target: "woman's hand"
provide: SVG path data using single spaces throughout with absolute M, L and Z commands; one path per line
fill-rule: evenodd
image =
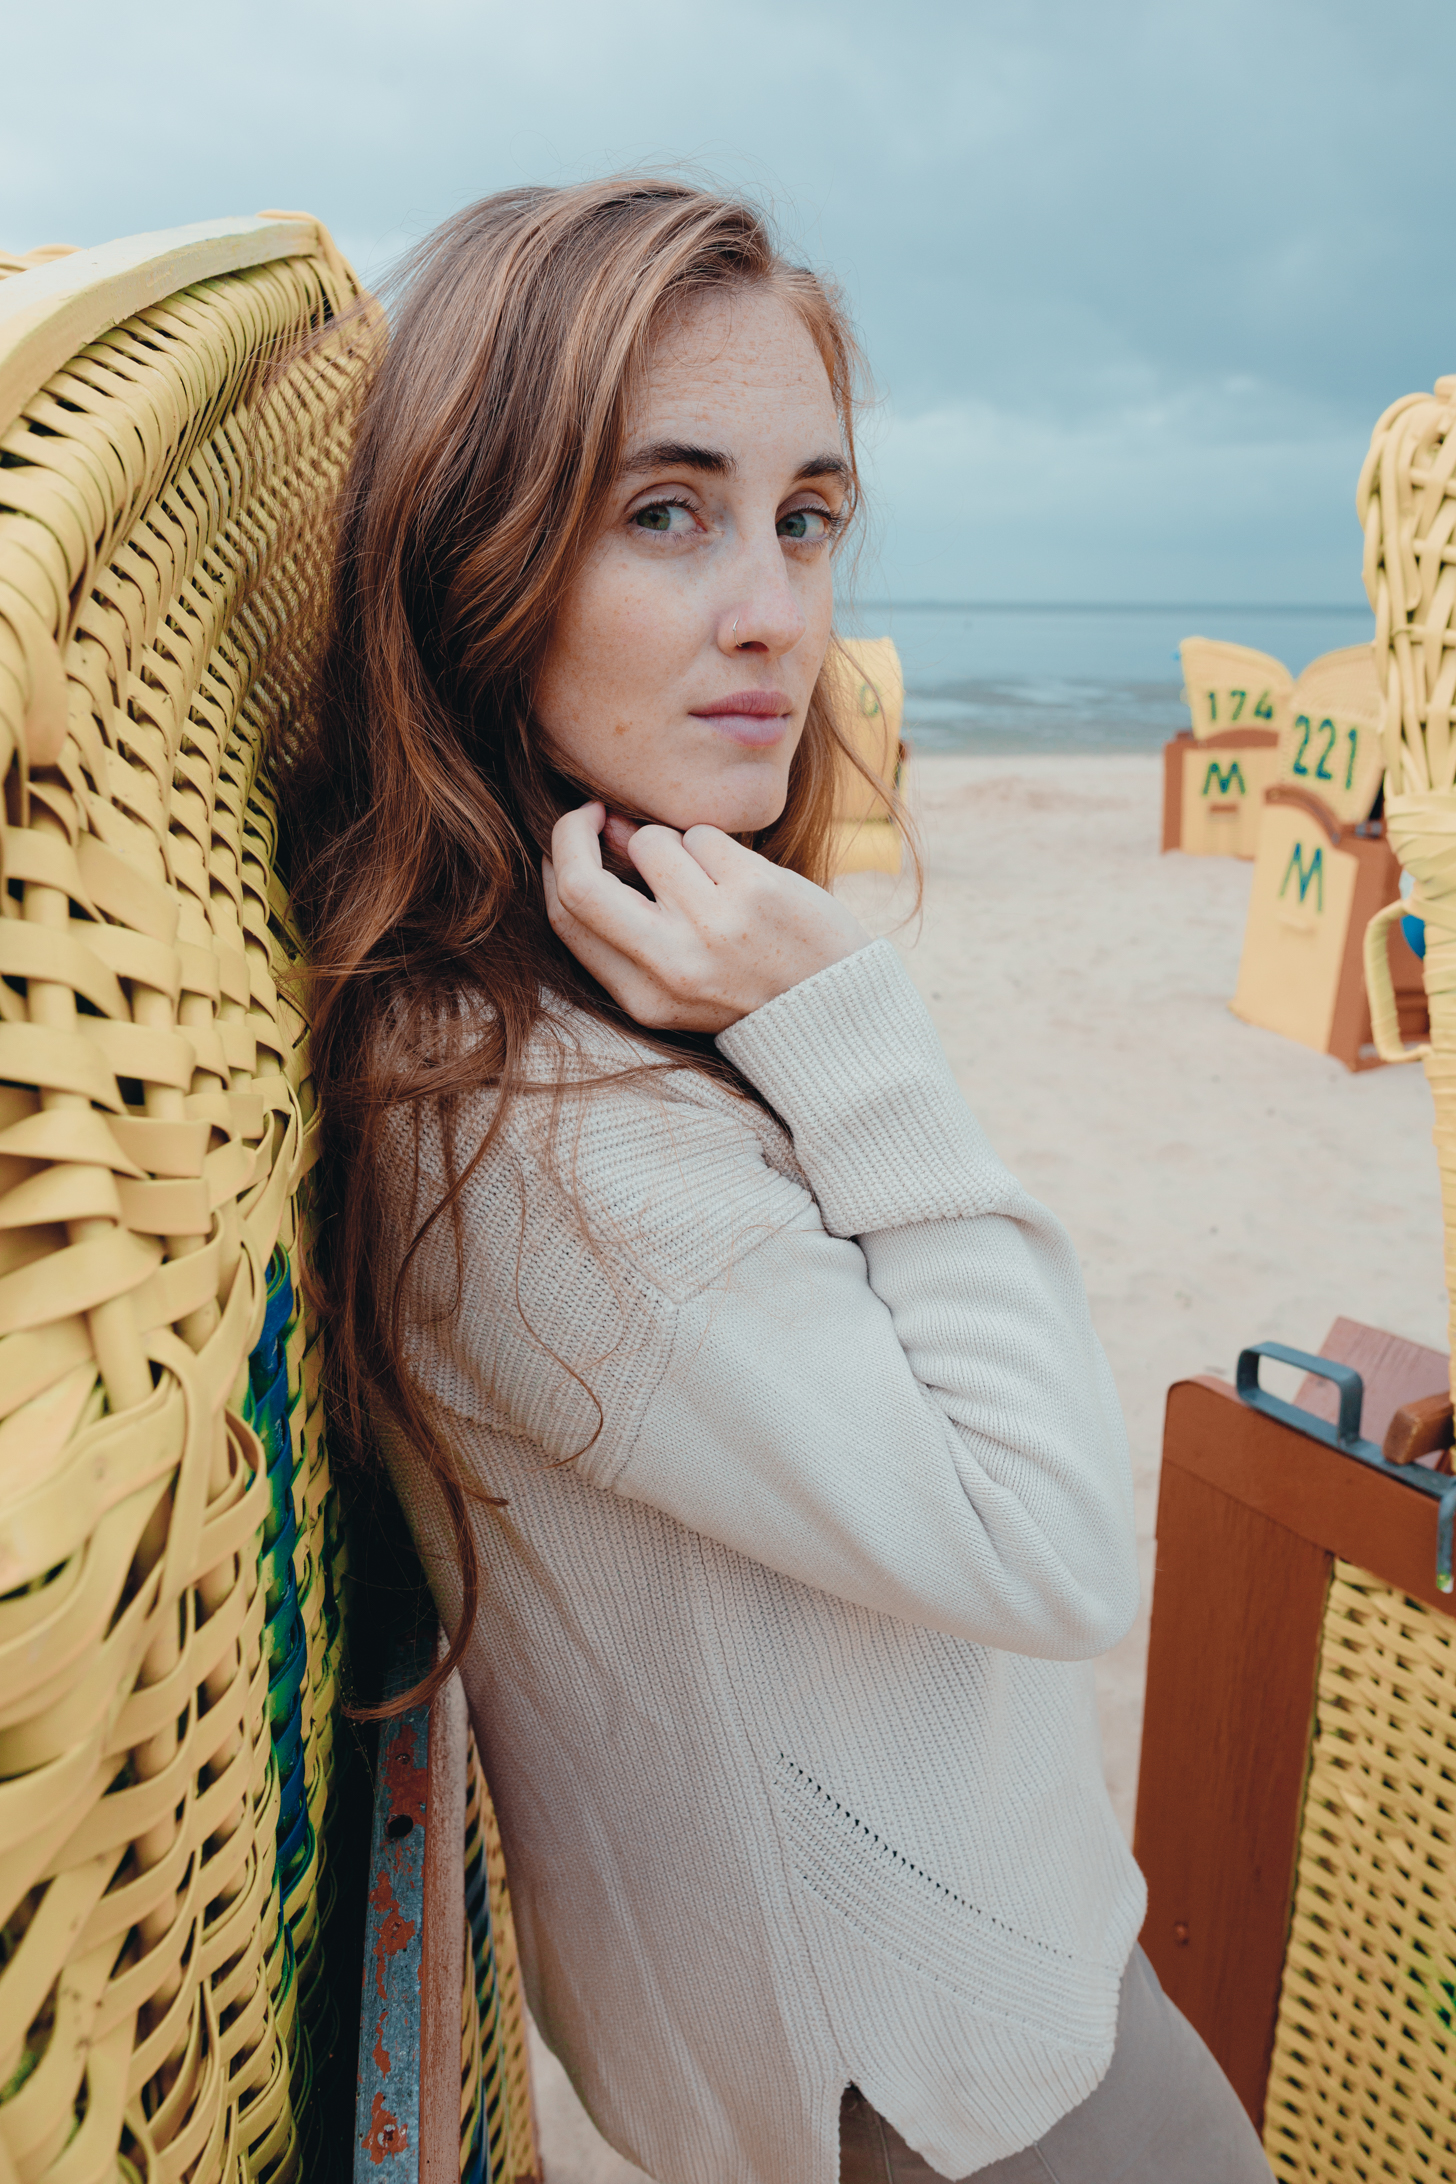
M 551 856 L 542 862 L 548 916 L 554 932 L 635 1021 L 649 1028 L 719 1032 L 793 986 L 867 944 L 870 937 L 836 898 L 801 876 L 784 870 L 710 826 L 694 826 L 681 835 L 664 825 L 631 826 L 594 802 L 564 816 L 553 830 Z M 621 849 L 651 890 L 650 899 L 614 877 L 603 867 L 600 838 L 605 827 L 611 847 Z

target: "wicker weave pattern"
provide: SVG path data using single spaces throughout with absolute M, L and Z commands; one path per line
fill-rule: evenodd
M 23 2181 L 299 2175 L 294 2103 L 308 2082 L 303 2020 L 325 2010 L 318 1976 L 319 1850 L 341 1636 L 327 1466 L 319 1430 L 317 1349 L 294 1303 L 306 1240 L 298 1189 L 312 1151 L 304 1026 L 277 981 L 296 945 L 272 871 L 276 823 L 261 752 L 288 699 L 290 613 L 347 445 L 347 420 L 330 401 L 358 368 L 339 344 L 317 355 L 286 405 L 261 393 L 268 359 L 351 299 L 334 250 L 198 284 L 101 337 L 35 395 L 0 442 L 0 765 L 6 780 L 0 949 L 0 2173 Z
M 1375 654 L 1386 695 L 1384 734 L 1388 792 L 1394 795 L 1456 787 L 1456 433 L 1456 376 L 1438 381 L 1433 394 L 1408 394 L 1390 407 L 1376 424 L 1357 489 L 1357 509 L 1365 534 L 1364 582 L 1376 616 Z
M 1318 1678 L 1313 1754 L 1301 1828 L 1294 1910 L 1266 2106 L 1265 2147 L 1277 2176 L 1310 2184 L 1337 2179 L 1437 2179 L 1456 2175 L 1456 1656 L 1456 1626 L 1347 1564 L 1337 1564 L 1326 1609 Z
M 461 2175 L 470 2184 L 520 2184 L 520 2180 L 541 2178 L 541 2166 L 530 2087 L 516 1940 L 498 1828 L 472 1733 L 467 1747 L 466 1908 L 470 1934 L 466 1955 L 462 2039 Z
M 1435 1106 L 1434 1132 L 1445 1213 L 1446 1263 L 1456 1358 L 1456 732 L 1456 377 L 1438 380 L 1434 394 L 1404 396 L 1378 420 L 1359 482 L 1356 505 L 1365 531 L 1365 585 L 1376 614 L 1375 661 L 1384 691 L 1385 818 L 1392 847 L 1416 883 L 1416 898 L 1405 906 L 1425 922 L 1424 975 L 1430 1018 L 1430 1046 L 1403 1050 L 1386 948 L 1396 908 L 1377 914 L 1366 931 L 1366 971 L 1375 1043 L 1385 1061 L 1424 1060 Z

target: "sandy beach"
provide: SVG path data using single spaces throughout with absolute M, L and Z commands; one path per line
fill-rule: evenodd
M 907 887 L 870 874 L 841 883 L 866 923 L 894 935 L 929 1006 L 965 1094 L 1010 1168 L 1066 1223 L 1081 1257 L 1096 1323 L 1120 1389 L 1132 1447 L 1145 1601 L 1137 1627 L 1098 1667 L 1107 1778 L 1120 1820 L 1132 1831 L 1164 1398 L 1169 1383 L 1192 1372 L 1231 1374 L 1239 1347 L 1268 1337 L 1315 1350 L 1338 1315 L 1364 1320 L 1440 1349 L 1447 1345 L 1441 1226 L 1427 1087 L 1419 1068 L 1378 1069 L 1358 1074 L 1230 1015 L 1252 867 L 1231 861 L 1158 855 L 1161 761 L 1154 756 L 1046 756 L 1031 758 L 930 756 L 913 767 L 909 796 L 922 830 L 926 872 L 923 916 L 906 924 Z M 623 2184 L 639 2175 L 596 2136 L 553 2058 L 535 2044 L 547 2184 Z

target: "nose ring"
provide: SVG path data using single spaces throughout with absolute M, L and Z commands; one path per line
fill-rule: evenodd
M 732 633 L 736 639 L 739 625 L 738 618 L 736 616 L 732 628 Z

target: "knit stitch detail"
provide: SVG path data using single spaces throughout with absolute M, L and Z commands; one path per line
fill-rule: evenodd
M 1047 2037 L 1045 1965 L 1059 1963 L 1066 1981 L 1067 2020 L 1054 2029 L 1060 2045 L 1105 2048 L 1107 2008 L 1103 1996 L 1090 2001 L 1081 1987 L 1086 1968 L 1072 1952 L 1023 1933 L 938 1880 L 893 1846 L 797 1764 L 781 1753 L 774 1774 L 775 1797 L 798 1881 L 861 1935 L 910 1970 L 985 2013 Z M 1017 1976 L 1029 1957 L 1033 1982 Z M 1103 1967 L 1112 1979 L 1120 1976 L 1121 1963 Z

